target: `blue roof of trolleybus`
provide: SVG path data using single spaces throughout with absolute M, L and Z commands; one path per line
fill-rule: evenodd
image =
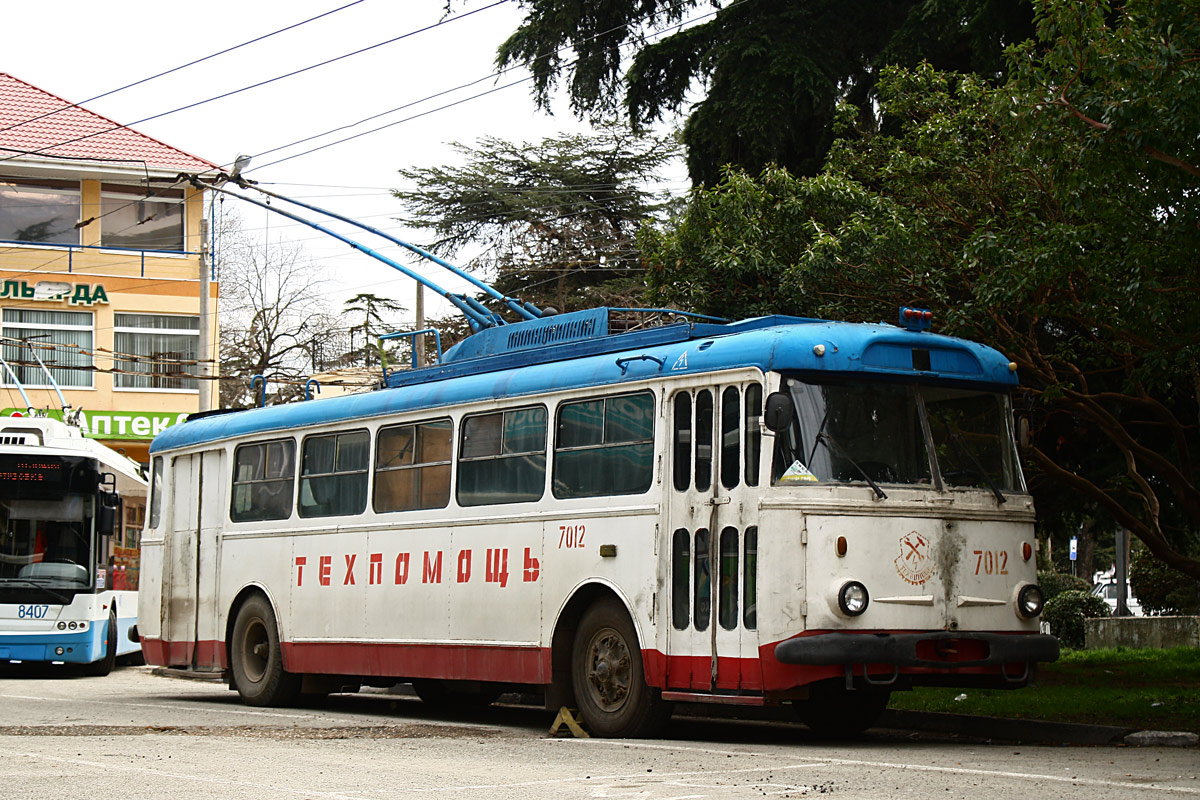
M 203 417 L 168 428 L 153 440 L 151 454 L 244 435 L 363 420 L 400 412 L 442 408 L 470 402 L 536 396 L 555 391 L 614 386 L 663 376 L 702 373 L 745 367 L 807 375 L 875 376 L 886 379 L 917 378 L 1003 388 L 1018 383 L 1008 359 L 992 348 L 965 340 L 887 325 L 834 322 L 784 317 L 766 317 L 725 325 L 686 323 L 513 352 L 460 359 L 432 367 L 398 373 L 403 379 L 396 385 L 371 392 Z

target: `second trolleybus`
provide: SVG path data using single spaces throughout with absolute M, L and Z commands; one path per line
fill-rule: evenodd
M 895 691 L 922 685 L 1021 687 L 1037 664 L 1058 657 L 1057 640 L 1040 632 L 1033 505 L 1019 469 L 1010 394 L 1017 382 L 1014 364 L 985 345 L 931 333 L 926 312 L 907 309 L 895 326 L 775 316 L 725 323 L 680 316 L 661 326 L 627 325 L 625 310 L 597 309 L 484 328 L 449 350 L 432 366 L 392 372 L 377 391 L 201 417 L 173 427 L 153 440 L 151 505 L 142 544 L 140 631 L 149 662 L 223 674 L 248 704 L 285 705 L 300 694 L 410 681 L 425 700 L 489 700 L 511 686 L 544 691 L 548 708 L 577 707 L 592 733 L 611 736 L 647 735 L 682 701 L 751 705 L 791 704 L 811 727 L 843 735 L 869 726 Z
M 140 646 L 136 632 L 137 614 L 138 548 L 148 487 L 137 462 L 85 436 L 79 427 L 59 420 L 31 415 L 0 418 L 0 664 L 71 664 L 95 676 L 109 673 L 119 656 L 136 657 Z

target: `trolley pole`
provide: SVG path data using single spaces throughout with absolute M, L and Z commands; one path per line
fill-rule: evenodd
M 197 375 L 199 386 L 199 404 L 198 411 L 203 412 L 212 410 L 211 396 L 212 386 L 208 379 L 210 374 L 209 365 L 211 359 L 210 336 L 210 277 L 208 235 L 208 220 L 203 218 L 200 221 L 200 283 L 198 363 Z

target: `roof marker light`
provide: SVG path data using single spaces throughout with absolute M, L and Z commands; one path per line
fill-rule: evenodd
M 900 307 L 899 319 L 900 325 L 911 331 L 921 331 L 930 329 L 932 322 L 932 313 L 930 310 L 911 307 Z

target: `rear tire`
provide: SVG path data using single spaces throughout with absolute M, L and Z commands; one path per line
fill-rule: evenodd
M 872 726 L 887 707 L 891 693 L 889 689 L 876 687 L 860 687 L 848 692 L 843 686 L 832 686 L 827 684 L 812 687 L 809 700 L 793 702 L 795 713 L 814 733 L 823 738 L 840 739 L 855 737 Z
M 283 668 L 277 621 L 270 604 L 263 595 L 253 595 L 239 608 L 233 631 L 231 653 L 231 667 L 238 692 L 244 702 L 254 706 L 280 706 L 292 703 L 298 696 L 301 684 L 301 676 L 286 672 Z
M 83 673 L 89 676 L 101 677 L 106 676 L 113 670 L 116 661 L 117 639 L 118 632 L 115 612 L 110 614 L 107 625 L 104 644 L 105 648 L 105 654 L 101 659 L 83 666 Z
M 579 711 L 589 730 L 597 736 L 618 738 L 651 736 L 660 728 L 670 716 L 671 705 L 662 700 L 659 692 L 646 684 L 642 658 L 635 630 L 627 612 L 615 599 L 607 598 L 592 605 L 584 614 L 575 635 L 572 656 L 572 684 Z

